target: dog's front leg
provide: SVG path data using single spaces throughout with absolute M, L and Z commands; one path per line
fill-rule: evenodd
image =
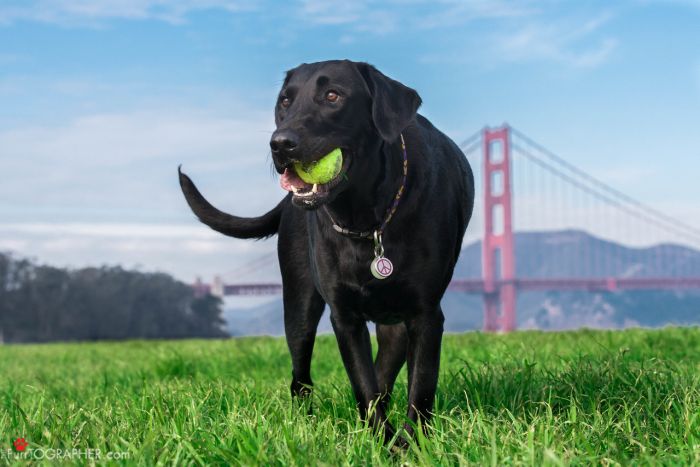
M 353 391 L 359 407 L 360 414 L 363 419 L 368 419 L 372 427 L 384 434 L 386 442 L 392 438 L 395 432 L 387 420 L 383 406 L 378 403 L 381 395 L 372 360 L 372 353 L 369 333 L 365 321 L 358 319 L 341 318 L 332 312 L 331 320 L 343 362 L 349 377 Z
M 290 388 L 292 397 L 307 398 L 311 393 L 311 389 L 313 385 L 310 372 L 312 356 L 318 323 L 324 310 L 325 304 L 320 296 L 315 290 L 303 289 L 294 289 L 285 286 L 284 293 L 284 316 L 285 334 L 292 361 L 292 380 Z M 311 414 L 311 404 L 308 408 Z
M 378 345 L 378 350 L 375 362 L 375 370 L 380 390 L 382 394 L 382 403 L 385 409 L 389 403 L 396 378 L 406 360 L 407 345 L 408 339 L 406 327 L 403 323 L 392 325 L 388 325 L 376 324 L 376 333 Z
M 406 323 L 409 337 L 408 348 L 408 375 L 409 381 L 408 396 L 409 404 L 407 416 L 416 425 L 420 419 L 423 426 L 429 420 L 433 406 L 437 386 L 439 369 L 441 342 L 443 331 L 444 316 L 439 306 L 435 311 L 420 313 Z M 408 425 L 404 428 L 409 434 L 413 434 L 413 427 Z

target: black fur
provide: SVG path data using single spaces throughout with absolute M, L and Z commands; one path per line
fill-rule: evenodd
M 456 144 L 416 112 L 422 101 L 415 91 L 383 75 L 371 65 L 344 60 L 303 64 L 287 73 L 275 111 L 277 129 L 273 137 L 293 135 L 294 144 L 273 152 L 274 165 L 280 174 L 295 161 L 311 162 L 339 146 L 349 161 L 346 176 L 327 194 L 308 202 L 290 194 L 271 211 L 259 218 L 245 219 L 225 214 L 208 204 L 187 176 L 180 173 L 180 184 L 190 206 L 201 221 L 219 232 L 239 238 L 264 237 L 278 232 L 278 255 L 282 272 L 285 329 L 293 367 L 291 390 L 294 396 L 307 395 L 312 385 L 310 366 L 317 325 L 326 303 L 331 307 L 331 319 L 342 357 L 363 418 L 371 414 L 370 422 L 390 439 L 395 433 L 385 416 L 386 405 L 397 375 L 404 362 L 408 361 L 408 418 L 413 422 L 429 419 L 437 385 L 444 317 L 439 303 L 451 277 L 472 212 L 474 195 L 473 174 L 465 157 Z M 405 139 L 408 156 L 408 182 L 399 207 L 384 233 L 385 256 L 394 261 L 394 274 L 384 280 L 374 279 L 369 269 L 374 254 L 371 240 L 343 237 L 332 228 L 329 212 L 340 226 L 359 231 L 375 230 L 381 224 L 401 183 L 402 167 L 401 133 Z M 373 363 L 367 321 L 375 321 L 379 350 Z M 326 99 L 329 89 L 341 96 L 335 103 Z M 405 430 L 411 435 L 414 425 L 408 423 Z M 370 404 L 378 403 L 375 411 L 369 411 Z

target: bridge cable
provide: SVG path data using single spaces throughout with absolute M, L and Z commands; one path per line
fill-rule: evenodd
M 691 238 L 695 241 L 700 242 L 700 234 L 695 235 L 689 232 L 679 230 L 675 224 L 665 224 L 658 219 L 650 215 L 643 211 L 634 210 L 622 203 L 619 199 L 615 199 L 609 194 L 605 194 L 595 190 L 589 186 L 584 184 L 577 179 L 567 174 L 521 147 L 515 142 L 512 147 L 529 160 L 574 186 L 582 190 L 608 204 L 614 206 L 632 216 L 636 218 L 650 223 L 664 230 L 687 238 Z
M 688 234 L 700 240 L 700 229 L 694 227 L 661 212 L 625 194 L 587 173 L 548 150 L 519 131 L 511 127 L 511 133 L 523 140 L 527 144 L 533 147 L 546 156 L 564 167 L 568 170 L 585 179 L 589 182 L 608 192 L 613 196 L 618 198 L 643 210 L 651 213 L 657 217 L 668 223 L 688 231 Z

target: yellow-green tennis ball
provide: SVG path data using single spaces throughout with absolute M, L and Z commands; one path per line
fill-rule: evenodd
M 303 164 L 299 162 L 294 163 L 294 168 L 297 174 L 305 183 L 314 184 L 324 184 L 329 182 L 339 175 L 343 164 L 342 152 L 340 148 L 336 148 L 328 154 L 319 160 L 307 164 Z

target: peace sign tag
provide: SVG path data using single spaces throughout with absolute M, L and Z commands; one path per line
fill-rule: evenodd
M 370 266 L 370 270 L 373 276 L 378 279 L 382 280 L 388 277 L 392 274 L 393 270 L 393 264 L 389 259 L 382 256 L 378 256 L 372 261 Z

